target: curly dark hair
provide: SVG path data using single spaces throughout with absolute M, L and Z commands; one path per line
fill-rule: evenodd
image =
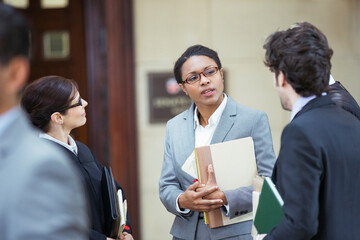
M 220 60 L 218 56 L 217 52 L 207 47 L 200 45 L 194 45 L 190 47 L 178 58 L 178 59 L 175 64 L 173 70 L 175 78 L 179 84 L 183 83 L 182 76 L 182 67 L 183 65 L 190 57 L 195 56 L 206 56 L 214 60 L 217 65 L 217 66 L 220 70 L 222 67 Z
M 68 79 L 58 76 L 47 76 L 36 80 L 27 86 L 23 94 L 21 101 L 21 105 L 28 114 L 31 121 L 34 126 L 40 129 L 45 133 L 49 131 L 49 124 L 51 116 L 54 112 L 58 112 L 64 114 L 68 110 L 60 111 L 69 106 L 74 99 L 75 95 L 78 90 L 78 84 L 74 80 Z
M 330 60 L 333 54 L 333 50 L 329 46 L 326 36 L 318 29 L 310 23 L 305 22 L 301 23 L 298 23 L 292 28 L 282 31 L 278 31 L 270 35 L 263 46 L 266 51 L 264 64 L 269 67 L 271 71 L 276 73 L 276 78 L 281 70 L 284 75 L 286 80 L 299 95 L 306 97 L 313 95 L 319 96 L 324 92 L 328 92 L 328 84 L 330 75 L 331 65 Z

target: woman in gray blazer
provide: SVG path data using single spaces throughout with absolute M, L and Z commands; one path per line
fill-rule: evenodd
M 243 222 L 212 229 L 205 225 L 202 212 L 206 212 L 221 207 L 225 215 L 233 218 L 252 211 L 252 196 L 253 186 L 242 187 L 229 191 L 222 192 L 217 186 L 202 186 L 190 175 L 181 170 L 183 164 L 196 147 L 247 137 L 253 138 L 258 171 L 259 175 L 271 176 L 272 170 L 275 160 L 270 129 L 267 117 L 264 112 L 252 109 L 238 104 L 223 92 L 224 88 L 223 69 L 219 58 L 216 52 L 198 44 L 187 49 L 177 61 L 174 67 L 174 75 L 180 87 L 191 99 L 193 103 L 189 109 L 168 121 L 166 129 L 166 133 L 164 159 L 159 184 L 160 199 L 169 212 L 176 216 L 170 232 L 175 239 L 251 239 L 251 234 L 252 221 Z

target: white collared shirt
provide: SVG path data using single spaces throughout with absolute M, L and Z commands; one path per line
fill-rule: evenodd
M 330 85 L 331 85 L 335 83 L 335 81 L 331 74 L 330 73 L 329 84 Z
M 21 113 L 20 107 L 15 107 L 11 109 L 0 115 L 0 136 L 1 136 L 9 126 Z
M 204 127 L 200 125 L 200 123 L 198 117 L 198 111 L 197 107 L 195 107 L 194 114 L 194 118 L 195 138 L 195 147 L 205 146 L 206 145 L 210 145 L 212 138 L 217 127 L 220 121 L 223 111 L 226 107 L 227 99 L 228 98 L 226 94 L 224 94 L 224 98 L 222 102 L 209 119 L 209 124 Z
M 292 121 L 292 120 L 299 111 L 309 102 L 313 99 L 316 98 L 316 95 L 311 95 L 313 96 L 305 97 L 299 97 L 294 104 L 291 112 L 291 116 L 290 121 Z
M 198 111 L 197 107 L 195 107 L 194 114 L 194 118 L 195 138 L 195 147 L 210 145 L 212 138 L 217 127 L 220 121 L 220 119 L 225 108 L 227 103 L 227 98 L 228 98 L 226 94 L 224 94 L 224 97 L 222 102 L 209 119 L 209 124 L 204 127 L 200 125 L 200 123 L 198 117 Z M 185 214 L 189 213 L 190 211 L 189 209 L 185 209 L 182 211 L 179 207 L 178 202 L 178 198 L 179 198 L 181 194 L 180 193 L 176 199 L 176 208 L 178 212 Z M 229 215 L 228 214 L 229 210 L 229 205 L 224 205 L 226 209 L 225 214 Z
M 68 138 L 68 143 L 70 144 L 66 144 L 61 141 L 60 141 L 45 133 L 40 133 L 39 136 L 41 138 L 47 139 L 57 143 L 63 146 L 68 149 L 76 155 L 78 154 L 78 149 L 76 144 L 73 138 L 69 135 Z

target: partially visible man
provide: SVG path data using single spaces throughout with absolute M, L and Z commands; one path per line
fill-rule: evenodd
M 360 108 L 358 104 L 351 94 L 347 91 L 347 90 L 339 81 L 335 81 L 331 75 L 330 74 L 329 87 L 330 85 L 328 94 L 332 101 L 336 103 L 336 105 L 337 105 L 348 111 L 354 115 L 360 120 Z
M 265 63 L 274 74 L 274 84 L 284 109 L 291 111 L 291 122 L 284 128 L 281 138 L 281 147 L 272 178 L 284 201 L 284 216 L 278 226 L 273 229 L 264 239 L 302 240 L 307 239 L 333 240 L 344 239 L 358 239 L 358 228 L 360 220 L 360 191 L 356 190 L 360 180 L 360 122 L 354 115 L 337 106 L 327 95 L 331 66 L 332 49 L 328 45 L 325 35 L 312 25 L 308 23 L 298 23 L 291 29 L 276 32 L 269 36 L 264 46 L 266 50 Z
M 23 239 L 34 239 L 38 240 L 47 239 L 88 239 L 88 225 L 87 206 L 83 187 L 68 159 L 62 153 L 39 138 L 37 133 L 32 128 L 18 105 L 18 99 L 19 93 L 25 84 L 29 73 L 29 62 L 28 57 L 30 41 L 28 27 L 24 18 L 14 9 L 0 2 L 0 239 L 12 240 Z

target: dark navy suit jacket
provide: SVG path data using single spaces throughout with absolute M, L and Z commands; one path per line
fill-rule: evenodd
M 277 161 L 275 165 L 272 178 L 284 201 L 284 216 L 279 224 L 264 239 L 288 240 L 319 239 L 324 240 L 359 239 L 360 207 L 360 192 L 358 188 L 360 181 L 360 121 L 353 115 L 335 105 L 328 96 L 321 96 L 314 99 L 307 104 L 284 129 L 281 138 L 281 147 Z

